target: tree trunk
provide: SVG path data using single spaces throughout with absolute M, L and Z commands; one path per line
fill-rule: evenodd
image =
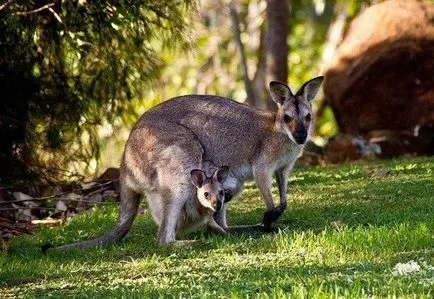
M 266 65 L 265 68 L 266 72 L 265 79 L 268 87 L 268 82 L 272 80 L 279 81 L 286 84 L 288 76 L 288 54 L 289 48 L 287 42 L 287 38 L 289 30 L 289 7 L 288 0 L 267 0 L 267 5 L 266 14 L 267 26 L 265 36 L 265 61 Z M 268 110 L 275 110 L 276 108 L 274 103 L 269 98 L 266 105 Z
M 289 6 L 287 0 L 267 0 L 266 19 L 266 26 L 265 33 L 261 32 L 260 42 L 258 50 L 258 59 L 257 68 L 253 80 L 249 80 L 244 48 L 240 36 L 238 17 L 233 2 L 229 5 L 234 31 L 234 37 L 240 52 L 243 77 L 247 95 L 247 103 L 254 106 L 271 110 L 276 110 L 275 104 L 269 97 L 268 86 L 268 82 L 273 80 L 282 82 L 286 84 L 288 76 L 288 54 L 289 48 L 287 42 L 287 38 L 289 31 Z

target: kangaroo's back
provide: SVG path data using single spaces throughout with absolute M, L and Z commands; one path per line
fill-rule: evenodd
M 268 135 L 267 131 L 272 129 L 274 122 L 274 117 L 272 113 L 254 108 L 222 97 L 201 95 L 190 95 L 171 99 L 153 108 L 143 115 L 134 129 L 139 130 L 143 128 L 152 127 L 164 128 L 170 123 L 186 128 L 199 139 L 205 150 L 203 159 L 208 159 L 219 165 L 227 165 L 236 169 L 237 164 L 241 164 L 251 159 L 257 150 L 258 144 Z M 170 132 L 173 137 L 177 132 Z

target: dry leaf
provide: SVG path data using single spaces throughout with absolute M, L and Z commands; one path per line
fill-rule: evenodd
M 97 183 L 95 182 L 91 182 L 87 183 L 81 182 L 80 185 L 83 190 L 87 190 L 92 188 L 93 187 L 97 185 Z
M 64 201 L 59 200 L 58 202 L 57 200 L 56 206 L 56 210 L 61 211 L 63 212 L 68 210 L 68 208 Z

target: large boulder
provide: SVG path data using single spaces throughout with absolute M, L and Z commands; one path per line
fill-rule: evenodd
M 333 109 L 339 129 L 343 133 L 362 136 L 373 142 L 370 138 L 375 134 L 375 140 L 382 140 L 383 145 L 388 136 L 412 135 L 417 138 L 421 138 L 422 148 L 416 148 L 415 153 L 431 152 L 434 133 L 434 4 L 425 1 L 409 0 L 391 0 L 369 7 L 353 20 L 335 57 L 326 70 L 324 86 L 325 99 Z M 378 134 L 386 131 L 384 138 Z M 393 149 L 389 156 L 394 156 Z M 419 132 L 425 132 L 419 136 Z

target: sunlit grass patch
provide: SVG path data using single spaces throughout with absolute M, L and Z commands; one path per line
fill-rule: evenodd
M 159 247 L 155 245 L 156 227 L 148 212 L 139 215 L 128 237 L 119 243 L 95 249 L 43 255 L 39 252 L 39 245 L 48 242 L 59 244 L 96 237 L 112 228 L 116 221 L 117 211 L 116 207 L 100 207 L 69 221 L 61 228 L 41 228 L 31 236 L 22 236 L 12 241 L 8 255 L 0 255 L 0 293 L 23 297 L 70 296 L 93 298 L 119 297 L 138 298 L 158 297 L 219 298 L 293 298 L 310 297 L 319 298 L 342 297 L 404 297 L 431 298 L 434 281 L 434 182 L 433 178 L 434 158 L 422 158 L 409 160 L 374 161 L 320 168 L 296 170 L 290 179 L 288 195 L 288 209 L 277 222 L 278 232 L 269 234 L 256 233 L 221 236 L 200 231 L 188 234 L 184 237 L 198 239 L 197 243 L 183 247 L 167 246 Z M 228 215 L 229 224 L 252 224 L 260 222 L 265 207 L 256 188 L 248 185 L 240 196 L 230 203 Z M 273 193 L 277 196 L 277 190 L 273 187 Z

